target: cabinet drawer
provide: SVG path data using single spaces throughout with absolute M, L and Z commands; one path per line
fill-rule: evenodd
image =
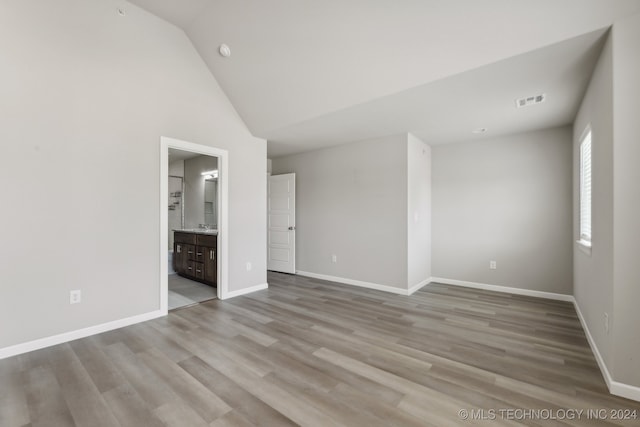
M 195 276 L 194 261 L 187 261 L 185 264 L 185 274 L 189 276 Z
M 204 264 L 200 262 L 190 261 L 187 264 L 187 274 L 192 276 L 197 279 L 202 280 L 204 279 L 205 272 L 204 271 Z
M 180 249 L 183 259 L 188 260 L 196 260 L 196 247 L 194 245 L 181 243 L 175 245 L 181 248 Z
M 205 260 L 209 253 L 209 249 L 206 247 L 200 246 L 196 246 L 195 249 L 195 253 L 192 259 L 199 262 L 203 262 Z
M 174 233 L 174 242 L 178 243 L 182 243 L 194 245 L 196 244 L 196 235 L 191 233 L 175 232 Z
M 197 245 L 204 246 L 206 246 L 216 248 L 217 236 L 215 235 L 197 235 Z

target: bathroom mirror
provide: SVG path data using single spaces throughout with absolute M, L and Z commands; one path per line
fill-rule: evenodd
M 173 230 L 206 228 L 211 229 L 218 229 L 218 165 L 216 157 L 198 154 L 170 148 L 169 153 L 169 216 L 170 247 L 172 247 Z
M 206 179 L 204 184 L 204 223 L 207 227 L 212 228 L 216 228 L 217 222 L 217 184 L 218 182 L 216 178 L 212 178 L 210 179 Z

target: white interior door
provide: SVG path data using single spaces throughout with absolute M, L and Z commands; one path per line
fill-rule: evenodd
M 295 173 L 286 174 L 270 176 L 268 188 L 268 257 L 267 266 L 268 270 L 295 274 Z

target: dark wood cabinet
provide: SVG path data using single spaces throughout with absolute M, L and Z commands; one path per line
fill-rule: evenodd
M 173 268 L 179 275 L 213 286 L 217 286 L 217 235 L 182 232 L 174 232 L 174 245 Z
M 217 262 L 216 251 L 213 247 L 208 247 L 205 254 L 204 265 L 204 279 L 206 283 L 217 283 Z

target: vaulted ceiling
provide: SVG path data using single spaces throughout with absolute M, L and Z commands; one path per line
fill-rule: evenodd
M 253 134 L 267 139 L 269 156 L 278 156 L 346 142 L 410 131 L 431 144 L 487 137 L 571 123 L 596 62 L 606 30 L 617 18 L 640 12 L 640 0 L 325 0 L 321 1 L 279 0 L 130 0 L 184 30 Z M 545 103 L 516 110 L 515 98 L 546 93 Z M 232 48 L 231 58 L 224 58 L 217 52 L 223 42 Z M 489 131 L 477 136 L 470 132 L 482 126 Z

